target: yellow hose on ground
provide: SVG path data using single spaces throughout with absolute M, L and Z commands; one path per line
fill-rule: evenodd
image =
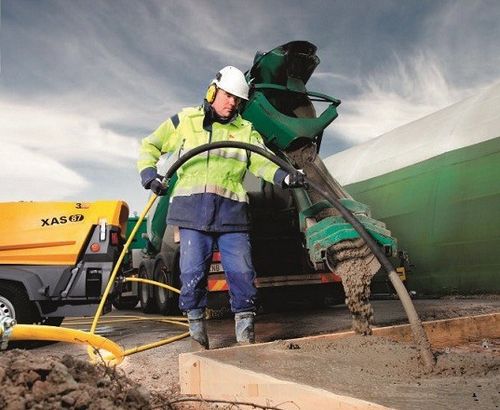
M 89 332 L 94 335 L 97 325 L 98 321 L 102 313 L 104 305 L 110 292 L 119 269 L 128 249 L 134 238 L 142 222 L 157 198 L 157 195 L 153 194 L 150 198 L 147 204 L 130 234 L 117 261 L 111 274 L 104 292 L 102 296 L 101 301 L 98 307 L 95 315 Z M 87 351 L 91 359 L 96 358 L 93 349 L 89 346 Z
M 140 282 L 161 287 L 176 293 L 180 294 L 180 290 L 163 283 L 147 279 L 130 277 L 124 279 L 124 282 Z
M 108 364 L 118 365 L 122 362 L 124 357 L 129 355 L 147 350 L 173 342 L 189 336 L 189 332 L 184 333 L 159 341 L 125 350 L 116 343 L 102 336 L 80 330 L 63 327 L 59 327 L 40 325 L 25 325 L 19 324 L 13 326 L 9 338 L 10 341 L 33 340 L 55 341 L 66 342 L 77 344 L 86 344 L 93 349 L 92 361 L 99 361 L 98 356 L 95 352 L 101 349 L 111 353 L 105 356 L 100 355 L 104 361 Z M 188 320 L 182 317 L 162 317 L 148 318 L 132 316 L 130 321 L 146 321 L 153 320 L 188 327 L 188 324 L 178 320 Z M 126 315 L 119 319 L 119 321 L 127 321 Z
M 130 322 L 145 321 L 151 320 L 160 321 L 166 321 L 164 320 L 157 319 L 139 318 L 133 318 L 129 319 L 121 319 L 103 320 L 99 321 L 99 325 L 104 325 Z M 80 321 L 82 322 L 77 322 L 65 323 L 65 326 L 71 328 L 78 328 L 78 326 L 87 326 L 91 324 L 91 322 L 89 321 Z M 181 323 L 182 322 L 177 319 L 170 319 L 171 322 Z
M 145 345 L 140 346 L 126 350 L 123 354 L 125 356 L 140 352 L 164 345 L 190 336 L 189 332 L 186 332 L 179 335 Z M 103 359 L 108 360 L 115 360 L 114 355 L 108 355 Z
M 162 319 L 169 318 L 167 319 L 189 320 L 184 316 L 166 316 L 157 314 L 155 315 L 152 314 L 147 317 L 142 316 L 130 315 L 113 315 L 109 314 L 111 315 L 106 315 L 106 318 L 111 320 L 118 319 L 134 318 L 147 320 Z M 88 320 L 94 320 L 89 318 L 83 317 L 68 317 L 64 319 L 64 323 L 70 322 Z
M 93 349 L 97 350 L 102 349 L 112 354 L 116 364 L 122 363 L 125 354 L 124 350 L 116 343 L 104 337 L 79 330 L 59 327 L 40 325 L 26 325 L 18 324 L 12 327 L 12 332 L 9 338 L 12 341 L 27 340 L 61 341 L 78 344 L 88 344 Z
M 118 323 L 122 322 L 137 321 L 163 321 L 168 320 L 180 322 L 187 322 L 187 317 L 181 316 L 156 316 L 150 317 L 136 316 L 119 315 L 115 316 L 106 316 L 106 318 L 98 322 L 101 324 Z M 78 318 L 65 318 L 64 323 L 68 326 L 89 325 L 92 319 Z
M 122 262 L 141 224 L 157 198 L 157 195 L 153 194 L 147 204 L 136 223 L 129 236 L 111 274 L 92 323 L 89 333 L 94 334 L 106 300 L 110 292 L 115 279 Z M 127 350 L 127 355 L 163 345 L 189 336 L 189 331 L 180 335 L 146 345 Z M 140 282 L 158 286 L 180 294 L 179 290 L 168 285 L 159 282 L 141 278 L 125 278 L 124 281 L 135 282 Z M 185 325 L 187 324 L 173 320 L 163 319 L 160 321 L 181 325 Z M 93 349 L 89 346 L 87 351 L 91 359 L 95 359 L 95 354 Z

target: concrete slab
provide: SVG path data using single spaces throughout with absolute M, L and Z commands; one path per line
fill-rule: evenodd
M 193 394 L 201 396 L 205 399 L 218 399 L 243 402 L 266 406 L 278 407 L 283 410 L 310 409 L 386 409 L 386 407 L 366 401 L 333 393 L 328 391 L 303 384 L 283 380 L 264 374 L 245 369 L 210 358 L 188 353 L 180 356 L 180 376 L 181 394 Z
M 384 346 L 361 342 L 368 339 L 355 336 L 353 332 L 336 333 L 240 347 L 234 347 L 203 352 L 179 355 L 179 370 L 181 393 L 200 395 L 208 399 L 232 400 L 279 407 L 283 409 L 321 409 L 408 408 L 426 407 L 425 395 L 431 403 L 445 405 L 450 404 L 446 395 L 455 395 L 458 388 L 467 397 L 458 401 L 465 408 L 473 405 L 477 408 L 486 408 L 500 404 L 499 382 L 500 346 L 486 352 L 485 367 L 473 371 L 467 367 L 470 363 L 457 363 L 448 379 L 441 377 L 412 379 L 412 375 L 401 373 L 394 380 L 381 373 L 376 373 L 385 366 L 397 366 L 397 359 L 390 357 L 392 351 L 396 357 L 395 346 L 390 345 L 386 351 Z M 451 349 L 455 346 L 478 341 L 489 341 L 494 348 L 500 339 L 500 313 L 489 314 L 424 322 L 424 326 L 434 349 Z M 400 342 L 411 341 L 411 331 L 408 325 L 374 328 L 374 335 Z M 342 361 L 349 353 L 350 341 L 364 345 L 363 349 L 373 349 L 373 356 L 368 356 L 360 367 L 353 357 Z M 349 390 L 344 388 L 346 372 L 360 373 L 360 382 Z M 403 360 L 410 362 L 416 358 L 410 348 Z M 341 349 L 339 357 L 328 356 L 334 349 Z M 306 374 L 298 375 L 296 381 L 294 375 L 305 369 Z M 354 355 L 361 356 L 367 352 L 354 351 Z M 335 346 L 335 341 L 344 341 L 344 345 Z M 387 388 L 387 393 L 382 392 L 383 388 Z M 463 374 L 467 380 L 460 379 Z M 483 352 L 479 352 L 482 359 Z

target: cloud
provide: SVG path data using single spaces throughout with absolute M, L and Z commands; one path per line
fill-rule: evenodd
M 88 180 L 61 163 L 41 153 L 32 151 L 19 145 L 3 141 L 0 147 L 2 186 L 0 193 L 0 201 L 41 200 L 52 200 L 59 199 L 76 194 L 91 185 Z
M 2 137 L 0 171 L 2 178 L 1 200 L 63 199 L 76 195 L 92 186 L 92 168 L 101 168 L 103 172 L 120 174 L 124 168 L 130 168 L 134 166 L 139 144 L 137 139 L 121 135 L 102 127 L 97 120 L 70 112 L 51 108 L 0 101 L 0 110 L 3 114 L 0 120 L 0 133 Z
M 112 167 L 122 167 L 120 160 L 136 158 L 138 148 L 138 140 L 120 135 L 108 129 L 104 129 L 95 118 L 90 118 L 67 111 L 57 110 L 47 107 L 33 106 L 0 101 L 0 110 L 3 114 L 0 120 L 0 134 L 4 142 L 10 142 L 11 146 L 18 146 L 30 151 L 34 154 L 39 153 L 45 157 L 51 158 L 62 163 L 78 160 L 101 163 L 105 163 Z
M 500 42 L 496 39 L 500 38 L 500 6 L 497 0 L 484 0 L 482 1 L 456 2 L 457 1 L 443 2 L 435 13 L 431 13 L 424 21 L 419 43 L 421 47 L 431 49 L 439 56 L 449 81 L 461 87 L 468 87 L 482 84 L 491 83 L 492 78 L 498 78 L 500 62 Z
M 353 98 L 344 102 L 338 110 L 342 113 L 336 123 L 337 132 L 347 141 L 353 144 L 360 143 L 389 131 L 396 127 L 424 116 L 464 98 L 469 94 L 471 90 L 462 90 L 449 85 L 440 66 L 437 58 L 430 53 L 421 53 L 404 59 L 396 54 L 391 62 L 387 62 L 360 84 L 362 92 Z
M 346 79 L 341 76 L 327 73 L 323 73 L 319 78 L 333 78 L 358 87 L 358 93 L 351 98 L 343 101 L 339 109 L 340 116 L 335 123 L 336 134 L 348 144 L 355 145 L 364 142 L 405 124 L 423 117 L 477 93 L 499 80 L 499 76 L 489 76 L 481 81 L 469 82 L 453 81 L 453 76 L 438 52 L 427 49 L 426 51 L 420 50 L 411 55 L 394 52 L 393 58 L 383 63 L 365 78 Z
M 328 81 L 331 79 L 338 80 L 345 83 L 349 83 L 354 84 L 358 86 L 360 85 L 359 81 L 356 77 L 352 78 L 342 74 L 330 72 L 316 72 L 313 74 L 315 79 L 323 80 L 324 81 Z
M 426 8 L 426 12 L 420 16 L 415 15 L 407 21 L 409 27 L 396 26 L 397 30 L 386 37 L 389 42 L 381 43 L 384 47 L 375 47 L 383 58 L 372 58 L 371 62 L 366 61 L 359 71 L 355 59 L 349 59 L 351 71 L 314 73 L 321 86 L 315 89 L 333 89 L 342 101 L 339 111 L 339 117 L 326 133 L 329 137 L 342 140 L 344 144 L 355 145 L 376 137 L 397 127 L 418 119 L 477 93 L 500 79 L 498 68 L 500 64 L 500 42 L 491 40 L 500 36 L 498 21 L 500 17 L 500 8 L 496 2 L 483 1 L 466 3 L 442 2 Z M 380 42 L 380 33 L 374 30 L 372 44 Z M 366 53 L 371 54 L 372 50 L 360 50 L 358 59 L 363 59 Z M 393 50 L 389 55 L 387 49 Z

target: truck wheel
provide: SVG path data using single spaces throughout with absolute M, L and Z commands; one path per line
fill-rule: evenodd
M 125 297 L 117 296 L 113 301 L 112 303 L 114 307 L 118 310 L 129 310 L 134 309 L 139 301 L 139 298 L 134 296 Z
M 0 312 L 2 315 L 14 318 L 19 323 L 26 324 L 30 324 L 38 322 L 41 320 L 36 308 L 30 300 L 24 289 L 20 285 L 13 283 L 4 283 L 6 282 L 0 284 Z
M 151 291 L 151 285 L 146 284 L 139 282 L 138 289 L 139 298 L 141 309 L 144 313 L 153 313 L 156 308 L 154 301 L 154 297 Z M 152 279 L 148 273 L 147 269 L 145 265 L 141 265 L 139 268 L 139 278 L 148 279 Z
M 155 286 L 154 289 L 156 304 L 160 314 L 168 315 L 178 313 L 178 294 L 163 288 Z M 163 260 L 161 258 L 156 261 L 154 272 L 154 280 L 171 286 L 176 287 L 177 285 L 174 280 L 174 276 L 171 270 L 169 270 Z

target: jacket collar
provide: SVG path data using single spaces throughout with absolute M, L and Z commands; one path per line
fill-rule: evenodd
M 203 129 L 210 129 L 213 123 L 217 122 L 221 124 L 230 124 L 235 126 L 239 128 L 243 125 L 243 121 L 241 116 L 237 110 L 231 118 L 225 119 L 218 116 L 214 111 L 211 105 L 205 100 L 203 104 L 199 109 L 200 113 L 204 115 L 203 124 Z

